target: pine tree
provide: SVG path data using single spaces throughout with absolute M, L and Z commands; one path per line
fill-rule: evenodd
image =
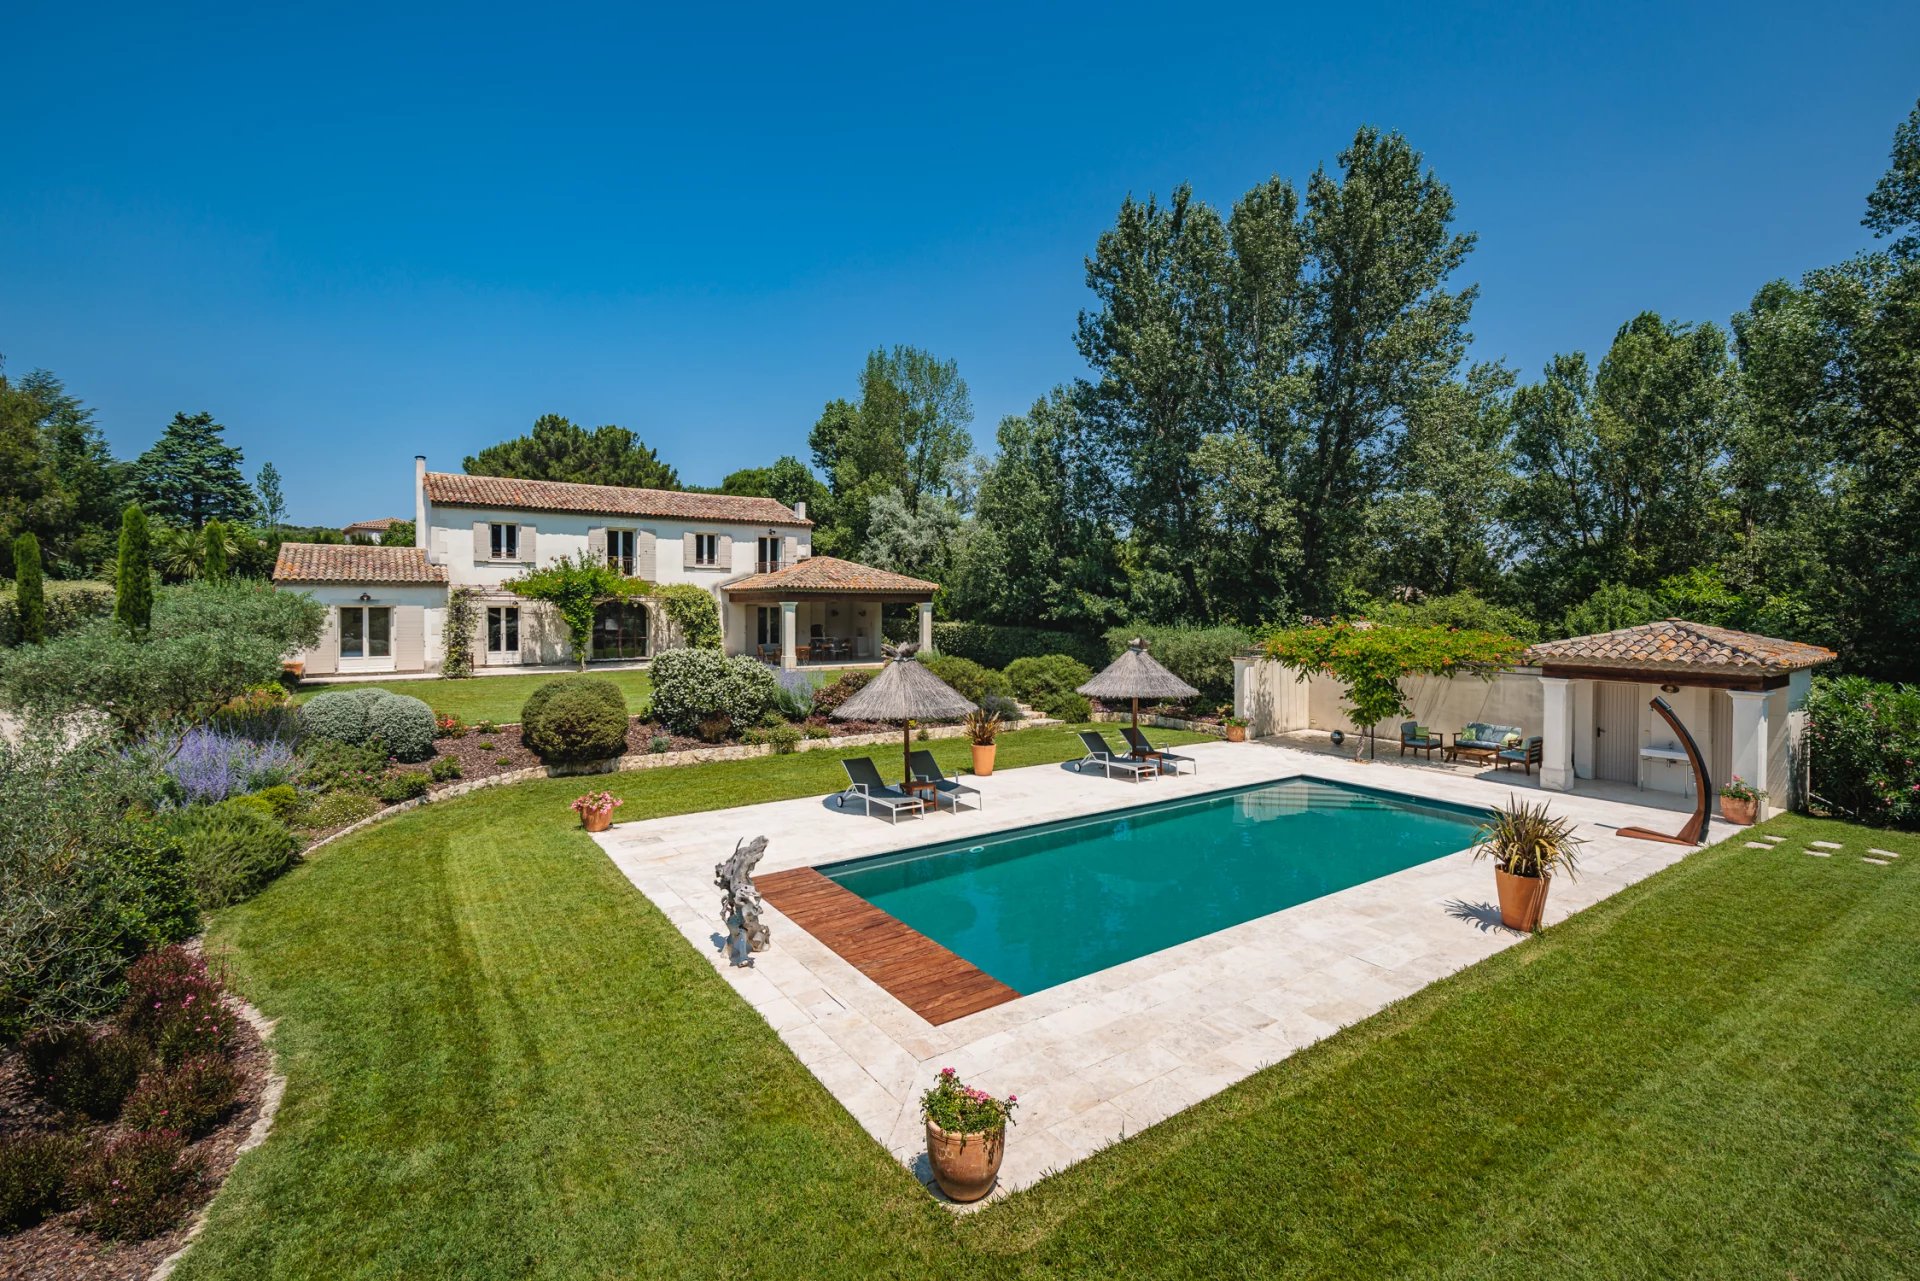
M 241 470 L 242 452 L 223 439 L 224 428 L 206 412 L 190 415 L 178 413 L 155 444 L 133 464 L 141 499 L 153 514 L 168 523 L 198 530 L 210 519 L 245 522 L 254 515 L 255 497 Z
M 32 532 L 24 532 L 15 539 L 12 548 L 16 588 L 16 607 L 18 623 L 18 641 L 23 644 L 38 644 L 46 639 L 46 606 L 41 558 L 38 540 Z
M 150 625 L 154 591 L 150 534 L 146 514 L 137 504 L 129 504 L 123 513 L 118 552 L 116 583 L 115 616 L 131 635 L 143 636 Z
M 210 520 L 203 531 L 204 546 L 202 564 L 202 577 L 210 582 L 221 582 L 226 580 L 229 574 L 229 563 L 226 528 L 219 520 Z

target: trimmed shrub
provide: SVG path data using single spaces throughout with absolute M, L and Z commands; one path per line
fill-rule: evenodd
M 1920 688 L 1880 683 L 1861 676 L 1819 677 L 1813 679 L 1806 704 L 1803 754 L 1809 761 L 1811 791 L 1819 801 L 1862 822 L 1880 826 L 1920 828 Z M 1790 803 L 1794 798 L 1775 797 L 1775 803 Z M 1765 780 L 1746 780 L 1759 787 Z
M 996 695 L 991 695 L 981 703 L 982 708 L 997 715 L 1004 722 L 1011 723 L 1025 719 L 1025 714 L 1013 698 Z
M 938 653 L 971 659 L 986 666 L 1001 670 L 1017 659 L 1062 654 L 1076 658 L 1096 668 L 1105 665 L 1111 658 L 1098 638 L 1058 630 L 974 622 L 944 621 L 933 625 L 933 646 Z
M 176 1130 L 196 1139 L 210 1132 L 239 1096 L 242 1083 L 241 1073 L 229 1059 L 216 1052 L 189 1057 L 170 1068 L 146 1072 L 126 1100 L 120 1119 L 134 1130 Z
M 1006 675 L 989 669 L 970 659 L 949 655 L 935 655 L 921 660 L 927 669 L 970 701 L 977 705 L 989 697 L 1010 697 L 1013 691 Z
M 432 753 L 434 740 L 439 728 L 432 709 L 421 699 L 384 692 L 372 701 L 367 710 L 368 741 L 380 743 L 390 755 L 403 762 L 423 761 Z
M 679 733 L 698 734 L 702 723 L 723 716 L 732 728 L 756 725 L 774 708 L 779 686 L 769 667 L 747 656 L 725 657 L 711 650 L 680 649 L 667 651 L 654 660 L 651 670 L 653 714 L 667 727 Z
M 310 803 L 302 814 L 300 820 L 303 827 L 313 831 L 319 831 L 345 826 L 369 817 L 381 809 L 380 801 L 367 793 L 353 791 L 337 791 L 324 796 Z
M 436 756 L 430 764 L 428 772 L 431 780 L 435 782 L 448 782 L 462 777 L 462 769 L 458 759 L 450 756 Z
M 547 764 L 601 761 L 623 754 L 629 721 L 623 693 L 616 683 L 603 677 L 575 676 L 556 679 L 537 688 L 522 707 L 522 742 Z
M 1051 696 L 1036 707 L 1043 715 L 1069 723 L 1084 723 L 1091 719 L 1092 709 L 1090 701 L 1086 696 L 1073 692 L 1066 692 Z
M 262 789 L 250 798 L 267 806 L 275 817 L 284 823 L 291 824 L 299 818 L 305 803 L 297 790 L 289 784 L 279 784 Z
M 775 754 L 781 755 L 790 754 L 796 751 L 803 736 L 798 726 L 784 721 L 766 731 L 767 739 Z
M 148 1238 L 174 1225 L 184 1214 L 203 1172 L 199 1161 L 186 1155 L 184 1136 L 175 1130 L 136 1132 L 107 1142 L 83 1157 L 75 1166 L 69 1187 L 87 1225 L 105 1237 L 131 1240 Z
M 184 861 L 187 873 L 201 908 L 224 907 L 251 897 L 292 865 L 300 843 L 290 830 L 259 805 L 229 801 L 215 805 L 194 807 L 169 818 L 167 823 Z
M 81 1151 L 79 1141 L 63 1133 L 17 1134 L 0 1141 L 0 1235 L 33 1225 L 62 1206 L 64 1189 Z
M 320 738 L 356 746 L 366 744 L 371 736 L 369 715 L 372 704 L 382 696 L 385 691 L 364 687 L 329 690 L 318 695 L 303 705 L 300 710 L 301 723 L 306 732 Z
M 812 702 L 812 715 L 826 717 L 836 710 L 850 697 L 868 684 L 876 674 L 868 669 L 843 672 L 837 679 L 815 690 Z
M 150 1055 L 145 1041 L 115 1029 L 96 1035 L 84 1026 L 34 1034 L 22 1043 L 23 1052 L 34 1090 L 59 1110 L 78 1113 L 98 1122 L 115 1120 Z
M 417 771 L 401 771 L 384 777 L 379 785 L 377 795 L 380 800 L 389 804 L 396 804 L 423 796 L 429 791 L 431 782 L 428 774 Z
M 1121 654 L 1135 637 L 1147 640 L 1150 654 L 1167 669 L 1199 690 L 1203 706 L 1233 697 L 1233 658 L 1246 652 L 1252 644 L 1252 636 L 1241 627 L 1133 626 L 1113 628 L 1106 633 L 1109 653 L 1100 666 Z
M 1056 654 L 1018 659 L 1008 665 L 1005 674 L 1016 697 L 1036 706 L 1044 700 L 1060 694 L 1073 692 L 1093 676 L 1093 668 L 1068 655 Z

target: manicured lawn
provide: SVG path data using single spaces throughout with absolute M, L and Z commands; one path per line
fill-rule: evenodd
M 470 724 L 487 718 L 499 723 L 517 723 L 525 700 L 537 686 L 558 678 L 558 673 L 476 677 L 463 680 L 435 679 L 364 683 L 423 700 L 438 712 L 454 713 Z M 590 668 L 587 674 L 615 681 L 623 691 L 631 714 L 643 715 L 650 706 L 650 674 L 640 669 L 601 671 Z M 356 685 L 305 684 L 295 693 L 294 702 L 303 702 L 329 689 L 352 688 Z
M 1793 839 L 1776 852 L 1723 844 L 1001 1204 L 959 1219 L 933 1204 L 576 828 L 564 807 L 581 782 L 558 779 L 481 793 L 400 817 L 326 850 L 257 899 L 215 919 L 211 945 L 228 953 L 238 985 L 273 1018 L 290 1088 L 272 1140 L 243 1163 L 178 1277 L 1029 1276 L 1898 1276 L 1920 1255 L 1920 1017 L 1920 839 L 1870 834 L 1905 857 L 1887 868 L 1860 862 L 1869 833 L 1842 824 L 1774 820 Z M 840 774 L 834 754 L 817 753 L 611 777 L 625 820 L 828 790 Z M 1001 740 L 1004 766 L 1061 759 L 1075 749 L 1068 733 L 1030 730 Z M 1826 860 L 1796 852 L 1807 838 L 1845 842 Z M 933 750 L 956 765 L 966 744 L 942 741 Z

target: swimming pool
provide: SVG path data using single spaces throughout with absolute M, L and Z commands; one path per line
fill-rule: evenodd
M 1466 848 L 1486 811 L 1305 778 L 1292 779 L 824 866 L 817 871 L 1024 995 Z

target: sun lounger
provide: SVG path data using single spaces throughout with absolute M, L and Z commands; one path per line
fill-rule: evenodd
M 1164 751 L 1153 746 L 1142 731 L 1132 727 L 1125 727 L 1121 732 L 1129 745 L 1131 757 L 1156 763 L 1162 773 L 1178 773 L 1180 764 L 1188 765 L 1197 775 L 1197 762 L 1194 758 Z
M 919 750 L 910 753 L 909 764 L 917 781 L 934 783 L 936 806 L 944 799 L 957 813 L 963 798 L 971 797 L 973 808 L 983 809 L 983 800 L 979 789 L 946 778 L 931 751 Z
M 848 799 L 860 799 L 863 803 L 863 812 L 870 815 L 877 805 L 893 824 L 903 812 L 919 817 L 924 809 L 924 802 L 886 784 L 870 758 L 853 758 L 842 761 L 851 785 L 835 797 L 838 806 L 844 809 Z
M 1088 753 L 1074 767 L 1078 771 L 1090 763 L 1101 767 L 1110 779 L 1116 772 L 1137 782 L 1159 774 L 1158 766 L 1151 762 L 1134 759 L 1124 755 L 1116 755 L 1096 731 L 1080 731 L 1079 736 Z

